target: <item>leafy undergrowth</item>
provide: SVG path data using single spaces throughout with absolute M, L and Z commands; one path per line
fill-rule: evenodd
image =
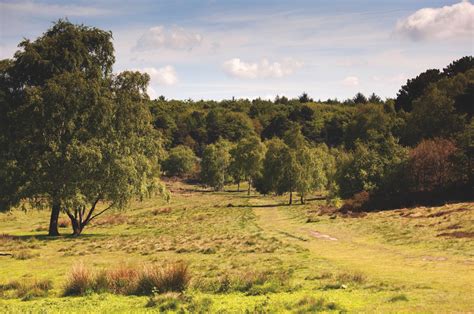
M 61 220 L 60 229 L 64 236 L 51 239 L 45 236 L 48 219 L 48 211 L 13 212 L 0 214 L 0 252 L 7 254 L 0 256 L 0 311 L 12 312 L 39 311 L 46 308 L 52 312 L 203 312 L 337 312 L 352 311 L 399 312 L 466 311 L 474 306 L 464 295 L 473 289 L 465 278 L 473 249 L 471 238 L 462 236 L 472 231 L 473 205 L 468 203 L 449 205 L 437 208 L 421 208 L 373 213 L 355 219 L 320 211 L 323 201 L 313 200 L 304 205 L 286 206 L 286 198 L 255 195 L 247 196 L 245 192 L 213 192 L 179 182 L 173 182 L 168 186 L 174 195 L 170 205 L 158 198 L 133 203 L 127 211 L 108 213 L 86 228 L 81 237 L 69 237 L 70 226 L 65 219 Z M 314 237 L 309 231 L 330 235 L 335 241 Z M 447 252 L 452 253 L 459 259 L 440 260 Z M 465 232 L 457 235 L 448 234 L 454 232 Z

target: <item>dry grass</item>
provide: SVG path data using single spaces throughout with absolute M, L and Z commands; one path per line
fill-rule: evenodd
M 70 219 L 66 218 L 60 218 L 58 221 L 58 227 L 63 228 L 67 228 L 71 226 L 71 222 Z
M 360 273 L 342 273 L 338 275 L 337 274 L 336 278 L 338 281 L 345 284 L 350 283 L 362 284 L 366 281 L 366 277 L 364 274 Z
M 48 293 L 53 287 L 52 280 L 36 280 L 36 279 L 32 281 L 24 281 L 20 282 L 15 280 L 10 282 L 6 284 L 0 285 L 0 292 L 2 293 L 6 291 L 12 291 L 11 296 L 19 298 L 23 300 L 30 300 L 36 297 L 47 297 Z
M 164 207 L 166 208 L 160 208 L 154 209 L 152 210 L 152 214 L 156 216 L 157 215 L 162 214 L 166 214 L 171 212 L 173 210 L 169 207 Z
M 83 295 L 92 292 L 108 292 L 123 295 L 150 295 L 156 292 L 162 293 L 169 292 L 181 292 L 185 290 L 189 284 L 190 278 L 189 270 L 187 264 L 180 262 L 168 264 L 164 266 L 153 264 L 137 269 L 136 267 L 123 265 L 113 269 L 100 271 L 95 274 L 82 264 L 78 264 L 73 267 L 69 275 L 64 291 L 64 295 Z
M 135 268 L 128 266 L 121 266 L 117 268 L 110 270 L 106 272 L 106 276 L 108 287 L 108 291 L 115 294 L 130 295 L 136 293 L 138 284 L 139 272 Z M 100 281 L 100 276 L 96 276 L 96 282 Z
M 190 275 L 188 265 L 181 262 L 167 264 L 163 267 L 156 265 L 151 265 L 144 268 L 140 276 L 137 290 L 139 294 L 150 294 L 155 290 L 161 293 L 173 291 L 176 292 L 183 292 L 187 287 L 190 280 Z
M 38 255 L 39 254 L 34 254 L 34 253 L 28 250 L 22 250 L 13 254 L 13 257 L 18 260 L 26 260 L 31 259 Z
M 82 263 L 74 265 L 70 273 L 65 286 L 64 291 L 64 296 L 77 295 L 83 295 L 90 291 L 92 291 L 94 287 L 94 280 L 93 275 L 89 269 Z
M 99 226 L 107 225 L 106 226 L 118 225 L 126 223 L 128 220 L 127 216 L 126 216 L 122 214 L 113 214 L 101 218 L 91 222 L 91 224 Z

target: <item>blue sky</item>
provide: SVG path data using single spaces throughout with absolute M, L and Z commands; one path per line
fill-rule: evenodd
M 0 58 L 11 58 L 21 38 L 33 39 L 40 35 L 57 19 L 67 16 L 70 21 L 98 27 L 113 32 L 116 55 L 115 71 L 142 70 L 151 75 L 149 94 L 153 97 L 164 95 L 168 98 L 216 99 L 248 97 L 274 98 L 277 94 L 294 97 L 305 91 L 317 99 L 352 97 L 358 91 L 368 94 L 374 92 L 384 97 L 393 97 L 405 81 L 428 68 L 441 68 L 453 60 L 466 55 L 474 55 L 474 5 L 468 1 L 228 1 L 211 0 L 207 1 L 152 1 L 148 0 L 128 1 L 18 1 L 0 0 Z

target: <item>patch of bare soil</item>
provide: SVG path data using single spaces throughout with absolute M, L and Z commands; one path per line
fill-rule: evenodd
M 457 208 L 450 210 L 441 211 L 425 216 L 428 218 L 439 217 L 451 214 L 451 213 L 458 212 L 468 211 L 470 210 L 469 208 L 461 207 L 462 208 Z
M 337 241 L 338 239 L 328 235 L 321 233 L 317 231 L 310 230 L 309 233 L 312 236 L 316 238 L 321 239 L 333 241 Z
M 445 228 L 444 230 L 452 230 L 461 229 L 462 227 L 462 226 L 458 224 L 454 224 L 452 225 L 451 225 Z
M 442 261 L 446 261 L 447 259 L 446 257 L 442 257 L 428 256 L 424 256 L 423 259 L 423 261 L 433 261 L 437 262 Z
M 459 231 L 455 231 L 457 232 L 446 233 L 448 232 L 438 234 L 437 236 L 439 237 L 443 236 L 447 237 L 462 238 L 474 238 L 474 232 L 469 232 Z

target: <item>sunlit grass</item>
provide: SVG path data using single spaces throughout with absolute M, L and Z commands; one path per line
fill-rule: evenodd
M 45 238 L 46 231 L 38 227 L 48 225 L 48 211 L 0 213 L 0 252 L 10 252 L 13 256 L 1 256 L 0 284 L 5 285 L 13 281 L 39 282 L 50 279 L 51 285 L 47 294 L 33 296 L 25 303 L 12 290 L 0 292 L 0 307 L 10 312 L 36 311 L 46 306 L 52 311 L 105 312 L 154 311 L 166 302 L 177 309 L 230 309 L 234 311 L 304 311 L 312 308 L 327 311 L 429 312 L 468 311 L 474 307 L 474 301 L 467 296 L 473 294 L 472 271 L 474 248 L 472 239 L 438 235 L 451 231 L 472 231 L 474 214 L 472 203 L 456 204 L 435 208 L 421 208 L 371 213 L 358 219 L 329 214 L 318 215 L 318 205 L 325 202 L 314 200 L 305 205 L 286 206 L 287 196 L 280 197 L 252 195 L 248 198 L 244 185 L 241 192 L 212 192 L 178 182 L 169 187 L 174 191 L 172 202 L 168 204 L 158 198 L 133 203 L 127 211 L 109 213 L 86 228 L 79 238 L 70 237 L 67 222 L 60 230 L 64 235 L 55 239 Z M 81 297 L 62 297 L 72 266 L 81 263 L 96 272 L 127 265 L 141 269 L 147 265 L 164 265 L 183 261 L 189 265 L 190 282 L 185 292 L 151 299 L 147 296 L 123 296 L 93 292 Z M 313 234 L 327 235 L 336 239 L 318 238 Z

